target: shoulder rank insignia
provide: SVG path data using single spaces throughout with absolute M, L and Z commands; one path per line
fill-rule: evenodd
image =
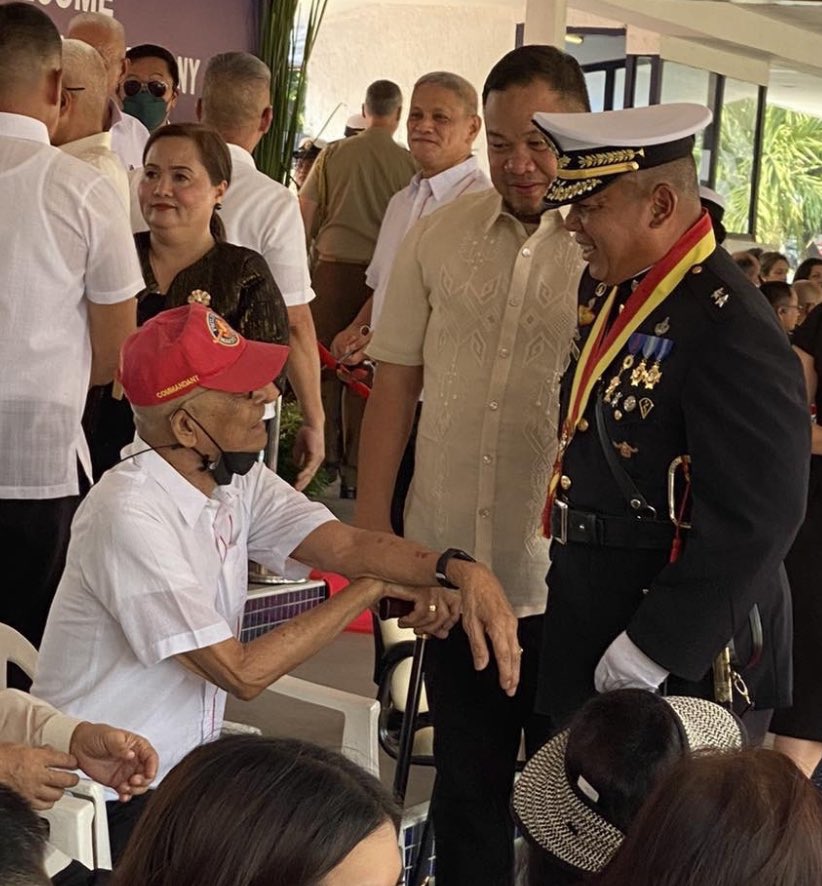
M 729 298 L 729 294 L 724 287 L 720 287 L 710 294 L 710 297 L 718 308 L 723 308 Z

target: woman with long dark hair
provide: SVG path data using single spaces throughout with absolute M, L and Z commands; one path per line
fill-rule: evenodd
M 592 883 L 598 886 L 817 886 L 822 880 L 822 797 L 789 759 L 775 751 L 757 750 L 723 754 L 698 755 L 681 761 L 660 781 L 641 811 L 611 863 Z
M 321 886 L 395 886 L 402 881 L 402 864 L 397 841 L 399 811 L 378 780 L 338 754 L 298 740 L 235 736 L 198 747 L 175 766 L 156 791 L 113 875 L 113 886 Z

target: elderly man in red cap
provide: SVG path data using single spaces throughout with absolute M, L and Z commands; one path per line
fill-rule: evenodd
M 74 521 L 67 565 L 46 628 L 34 691 L 71 715 L 91 719 L 107 718 L 148 736 L 160 753 L 159 781 L 188 750 L 219 735 L 226 695 L 249 700 L 325 645 L 353 618 L 388 594 L 414 603 L 406 623 L 425 633 L 444 637 L 460 615 L 471 639 L 476 668 L 488 663 L 487 634 L 493 644 L 502 688 L 510 694 L 516 690 L 519 668 L 516 621 L 495 577 L 487 568 L 453 549 L 438 553 L 388 534 L 360 530 L 337 522 L 325 508 L 296 492 L 256 459 L 266 439 L 263 415 L 278 393 L 272 380 L 281 376 L 289 352 L 287 347 L 247 341 L 201 303 L 161 313 L 130 337 L 123 346 L 120 379 L 134 409 L 138 435 L 120 462 L 91 490 Z M 342 593 L 260 638 L 242 644 L 236 637 L 247 593 L 246 569 L 249 558 L 283 574 L 297 575 L 308 566 L 337 571 L 355 579 Z M 113 853 L 134 822 L 113 822 Z M 133 820 L 138 809 L 134 802 L 116 812 Z M 461 596 L 443 588 L 460 588 Z

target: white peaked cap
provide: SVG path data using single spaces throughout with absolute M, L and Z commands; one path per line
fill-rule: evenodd
M 701 105 L 688 103 L 674 103 L 646 107 L 591 113 L 534 113 L 534 122 L 558 157 L 558 176 L 549 189 L 546 198 L 551 205 L 562 205 L 575 202 L 600 190 L 612 182 L 617 175 L 661 165 L 691 154 L 694 146 L 694 135 L 706 127 L 712 120 L 711 110 Z

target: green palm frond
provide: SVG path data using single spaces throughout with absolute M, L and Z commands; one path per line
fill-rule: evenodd
M 292 162 L 292 154 L 300 130 L 307 83 L 306 75 L 308 63 L 327 4 L 326 0 L 259 0 L 261 28 L 260 57 L 272 70 L 272 92 L 273 122 L 271 128 L 258 146 L 256 153 L 258 167 L 280 183 L 288 184 Z M 299 21 L 305 22 L 302 58 L 298 61 Z
M 762 242 L 802 251 L 811 238 L 822 232 L 822 119 L 776 106 L 767 106 L 765 119 L 755 237 Z M 722 142 L 717 163 L 717 188 L 727 199 L 725 226 L 732 231 L 747 231 L 750 189 L 753 167 L 753 144 L 752 123 L 756 105 L 752 98 L 730 103 L 723 108 L 722 125 Z

